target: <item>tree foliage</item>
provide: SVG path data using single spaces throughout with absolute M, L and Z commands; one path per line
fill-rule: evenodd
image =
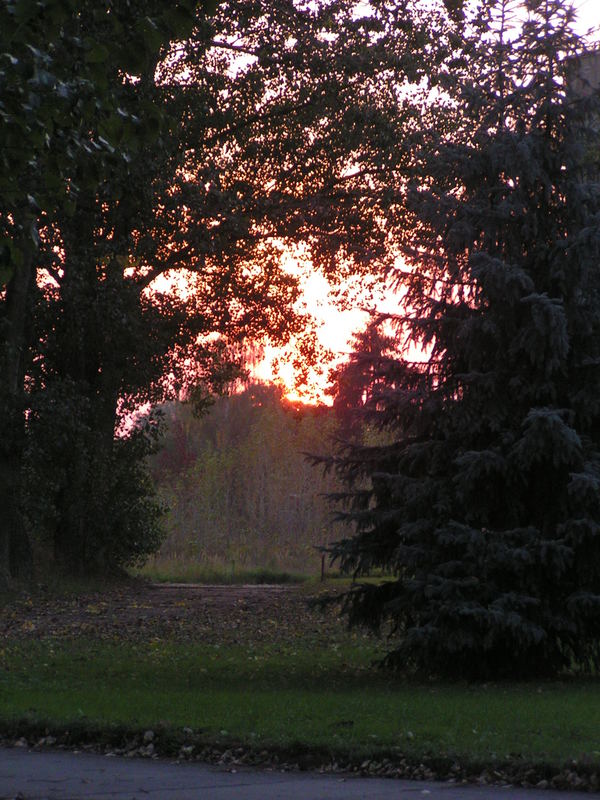
M 147 123 L 122 102 L 124 74 L 136 75 L 154 60 L 171 37 L 191 28 L 195 3 L 184 0 L 167 6 L 163 3 L 77 3 L 52 1 L 7 0 L 0 8 L 0 72 L 1 100 L 0 157 L 3 163 L 0 190 L 0 422 L 0 503 L 4 511 L 0 523 L 0 582 L 6 583 L 9 574 L 29 570 L 31 555 L 24 524 L 22 486 L 26 401 L 25 384 L 37 344 L 30 322 L 33 315 L 40 255 L 40 226 L 61 207 L 69 214 L 80 200 L 93 195 L 105 167 L 110 160 L 126 164 L 139 145 L 138 136 Z
M 390 229 L 403 219 L 392 177 L 406 169 L 408 153 L 402 141 L 419 127 L 415 106 L 402 94 L 407 82 L 417 82 L 437 56 L 434 17 L 419 16 L 409 3 L 373 3 L 373 11 L 361 17 L 349 0 L 314 6 L 288 0 L 229 0 L 209 9 L 189 3 L 72 4 L 15 0 L 2 6 L 2 80 L 11 87 L 3 106 L 2 151 L 7 178 L 0 207 L 5 287 L 0 311 L 6 324 L 2 368 L 11 389 L 2 400 L 6 430 L 0 484 L 10 513 L 2 527 L 2 564 L 8 563 L 9 542 L 24 541 L 23 510 L 31 528 L 52 542 L 56 556 L 72 569 L 90 569 L 126 561 L 125 530 L 137 530 L 136 525 L 119 526 L 121 495 L 115 490 L 115 474 L 148 500 L 149 530 L 156 515 L 142 475 L 137 433 L 122 428 L 132 408 L 176 395 L 196 381 L 218 384 L 230 373 L 245 342 L 266 335 L 279 342 L 302 329 L 306 320 L 296 311 L 297 279 L 285 270 L 284 249 L 299 243 L 330 276 L 368 269 L 389 257 L 386 244 Z M 137 533 L 130 538 L 131 558 L 142 552 Z M 186 288 L 174 290 L 183 275 Z
M 350 346 L 353 350 L 348 358 L 330 370 L 327 392 L 333 399 L 333 406 L 339 426 L 339 434 L 342 440 L 356 439 L 362 441 L 363 408 L 373 402 L 373 398 L 386 383 L 381 374 L 381 366 L 384 360 L 393 361 L 393 357 L 396 353 L 396 341 L 392 335 L 383 331 L 383 321 L 374 316 L 363 331 L 356 333 L 350 341 Z
M 597 668 L 600 660 L 600 275 L 600 204 L 597 126 L 600 110 L 598 87 L 575 90 L 583 44 L 572 31 L 572 7 L 556 0 L 530 0 L 524 23 L 511 14 L 517 6 L 508 0 L 484 0 L 468 26 L 449 72 L 441 75 L 438 103 L 456 115 L 454 125 L 427 124 L 415 153 L 406 198 L 411 223 L 401 243 L 406 265 L 395 277 L 407 288 L 405 317 L 396 319 L 397 341 L 419 344 L 426 358 L 420 363 L 392 356 L 373 360 L 376 385 L 362 409 L 363 418 L 387 431 L 394 441 L 381 447 L 348 446 L 336 463 L 351 488 L 352 507 L 341 516 L 354 522 L 357 534 L 334 545 L 331 555 L 358 577 L 378 565 L 393 571 L 396 579 L 377 586 L 358 586 L 346 599 L 351 622 L 391 626 L 395 644 L 387 661 L 399 668 L 456 677 L 539 676 L 575 666 Z

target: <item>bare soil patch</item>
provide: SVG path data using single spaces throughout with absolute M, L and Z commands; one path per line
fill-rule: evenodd
M 344 624 L 333 610 L 323 612 L 310 607 L 311 593 L 304 587 L 285 585 L 226 585 L 155 584 L 133 581 L 112 587 L 102 592 L 95 591 L 67 597 L 53 597 L 43 593 L 18 598 L 0 609 L 0 639 L 19 640 L 29 637 L 43 638 L 50 637 L 69 638 L 82 635 L 133 641 L 160 639 L 226 644 L 267 642 L 277 639 L 313 638 L 324 642 L 344 633 Z

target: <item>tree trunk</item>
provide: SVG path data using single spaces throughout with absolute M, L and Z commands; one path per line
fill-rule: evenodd
M 2 419 L 0 423 L 0 507 L 2 511 L 0 518 L 0 582 L 7 582 L 9 577 L 29 577 L 32 569 L 32 553 L 22 514 L 21 503 L 22 462 L 24 439 L 24 387 L 25 355 L 27 351 L 27 329 L 33 274 L 33 258 L 35 250 L 32 242 L 24 240 L 21 250 L 23 258 L 21 264 L 17 266 L 6 291 L 4 321 L 4 338 L 1 356 L 1 385 Z M 28 231 L 33 223 L 31 220 L 24 230 Z

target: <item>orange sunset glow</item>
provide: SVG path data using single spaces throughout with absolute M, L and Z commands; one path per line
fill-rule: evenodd
M 385 281 L 373 282 L 369 291 L 352 291 L 353 300 L 351 306 L 337 301 L 334 296 L 339 294 L 339 287 L 332 286 L 322 272 L 306 261 L 296 260 L 291 254 L 288 259 L 290 271 L 299 275 L 302 292 L 301 306 L 314 318 L 318 341 L 327 355 L 326 361 L 308 368 L 308 378 L 299 385 L 298 372 L 293 362 L 293 341 L 288 349 L 277 348 L 267 343 L 264 348 L 264 357 L 253 369 L 254 376 L 265 382 L 274 381 L 283 385 L 286 396 L 293 401 L 331 404 L 331 399 L 324 391 L 327 385 L 329 369 L 346 358 L 351 351 L 351 337 L 366 326 L 371 313 L 395 314 L 402 309 L 402 292 L 398 293 Z M 598 0 L 580 0 L 574 4 L 578 15 L 575 27 L 581 35 L 588 34 L 593 41 L 599 39 L 600 5 Z M 408 357 L 416 361 L 425 357 L 421 351 L 415 347 L 409 349 Z

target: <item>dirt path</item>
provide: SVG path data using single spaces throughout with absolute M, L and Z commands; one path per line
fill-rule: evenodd
M 132 640 L 170 639 L 178 641 L 218 642 L 224 644 L 266 641 L 301 635 L 327 640 L 333 635 L 338 636 L 344 628 L 334 612 L 324 613 L 308 607 L 309 594 L 304 587 L 281 585 L 233 585 L 153 584 L 133 581 L 106 590 L 58 599 L 43 594 L 19 599 L 0 609 L 0 638 L 7 640 L 47 637 L 70 638 L 84 634 L 109 639 L 124 638 Z

